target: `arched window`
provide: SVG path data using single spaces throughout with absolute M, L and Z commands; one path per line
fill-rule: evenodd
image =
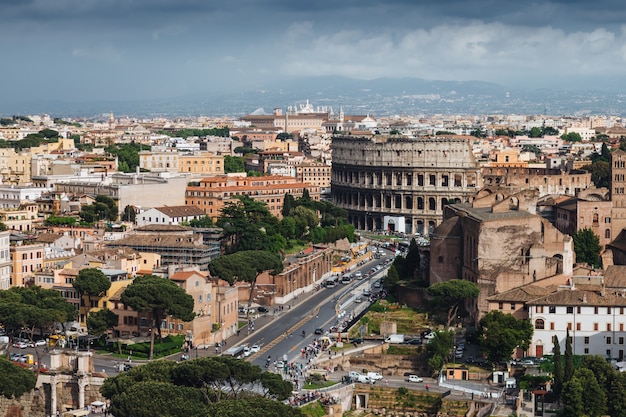
M 610 239 L 611 237 L 611 231 L 610 229 L 606 229 L 605 232 L 605 237 L 606 239 Z
M 535 329 L 543 330 L 545 326 L 545 323 L 543 319 L 537 319 L 535 322 Z

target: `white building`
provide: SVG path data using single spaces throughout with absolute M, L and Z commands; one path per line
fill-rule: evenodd
M 0 232 L 0 290 L 8 290 L 11 286 L 11 269 L 10 246 L 10 231 Z
M 527 303 L 529 318 L 533 326 L 534 331 L 528 355 L 539 357 L 553 353 L 553 336 L 557 336 L 563 354 L 565 349 L 567 330 L 572 340 L 572 352 L 576 355 L 600 355 L 608 359 L 624 360 L 626 348 L 626 297 L 622 291 L 605 287 L 603 277 L 588 277 L 599 284 L 566 286 L 550 294 Z
M 42 193 L 51 191 L 51 189 L 38 187 L 26 186 L 22 186 L 0 185 L 0 208 L 16 209 L 20 207 L 21 203 L 25 201 L 34 201 L 41 197 Z
M 141 213 L 136 216 L 136 224 L 139 226 L 143 226 L 153 224 L 174 225 L 178 225 L 182 222 L 186 222 L 206 216 L 202 209 L 194 206 L 184 206 L 168 206 L 151 208 Z

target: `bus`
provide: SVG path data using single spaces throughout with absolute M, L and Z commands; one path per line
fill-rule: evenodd
M 338 279 L 338 277 L 336 276 L 330 276 L 332 277 L 328 277 L 324 282 L 324 286 L 327 288 L 333 288 L 336 286 Z
M 246 347 L 245 345 L 242 345 L 238 346 L 234 346 L 228 349 L 221 354 L 224 356 L 231 356 L 235 358 L 242 358 L 244 354 L 244 351 Z

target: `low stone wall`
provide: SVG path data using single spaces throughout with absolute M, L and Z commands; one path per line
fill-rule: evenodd
M 45 409 L 46 402 L 44 397 L 39 390 L 34 390 L 17 399 L 8 399 L 3 396 L 0 396 L 0 417 L 42 417 L 46 416 Z

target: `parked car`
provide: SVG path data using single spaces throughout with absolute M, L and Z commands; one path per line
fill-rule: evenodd
M 415 345 L 420 345 L 422 344 L 422 340 L 418 338 L 413 338 L 415 339 L 411 339 L 405 342 L 406 344 Z
M 372 294 L 371 293 L 370 289 L 366 289 L 363 291 L 363 295 L 365 296 L 369 296 L 368 297 Z
M 377 281 L 377 282 L 374 283 L 374 288 L 379 288 L 381 287 L 381 283 Z
M 365 341 L 361 338 L 354 338 L 353 340 L 352 338 L 352 343 L 355 345 L 361 344 Z
M 28 347 L 39 347 L 44 346 L 46 345 L 46 341 L 42 339 L 41 340 L 33 341 L 35 342 L 30 342 L 28 343 Z
M 261 313 L 265 313 L 269 312 L 268 308 L 267 308 L 263 306 L 259 306 L 257 309 L 257 311 Z
M 356 303 L 360 303 L 364 300 L 360 297 L 357 297 L 355 300 Z
M 324 330 L 321 328 L 316 328 L 314 332 L 314 334 L 319 335 L 320 335 L 324 334 Z
M 260 351 L 260 346 L 255 344 L 256 345 L 253 345 L 250 349 L 251 353 L 256 353 Z
M 21 349 L 27 348 L 28 346 L 28 344 L 26 342 L 22 341 L 18 341 L 14 343 L 13 342 L 13 347 Z
M 423 382 L 423 378 L 420 377 L 416 375 L 409 375 L 408 380 L 408 382 L 412 382 L 416 383 Z

